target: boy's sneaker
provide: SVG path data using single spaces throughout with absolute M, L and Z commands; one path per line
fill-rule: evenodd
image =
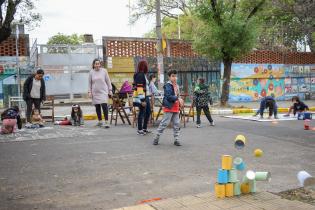
M 210 122 L 210 126 L 215 126 L 214 122 Z
M 152 133 L 152 131 L 145 129 L 143 131 L 145 135 L 147 134 Z
M 142 136 L 146 134 L 142 131 L 144 130 L 138 130 L 137 133 L 137 135 L 142 135 Z
M 95 125 L 99 127 L 103 126 L 103 123 L 104 122 L 100 121 Z
M 199 128 L 202 126 L 199 124 L 197 124 L 196 127 Z
M 108 121 L 105 121 L 104 126 L 106 128 L 110 128 L 110 125 Z
M 180 142 L 177 140 L 175 140 L 174 143 L 175 146 L 182 146 Z
M 159 143 L 159 136 L 157 134 L 155 138 L 154 137 L 153 145 L 158 145 Z

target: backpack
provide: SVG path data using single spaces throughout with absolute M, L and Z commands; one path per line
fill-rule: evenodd
M 16 119 L 18 115 L 19 115 L 17 111 L 11 108 L 6 110 L 1 114 L 1 120 L 8 119 Z

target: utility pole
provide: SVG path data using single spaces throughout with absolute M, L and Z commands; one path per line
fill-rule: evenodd
M 16 46 L 16 68 L 18 88 L 18 97 L 22 96 L 21 95 L 21 86 L 20 88 L 21 82 L 20 76 L 19 59 L 19 51 L 18 47 L 19 33 L 19 26 L 20 25 L 16 24 L 16 44 L 15 42 Z M 20 109 L 21 107 L 20 98 L 19 100 L 18 98 L 18 105 Z
M 158 77 L 159 81 L 158 86 L 159 90 L 161 90 L 163 89 L 164 79 L 164 71 L 163 56 L 162 41 L 161 22 L 161 15 L 160 4 L 160 0 L 156 0 L 156 25 L 157 43 L 157 55 L 158 73 Z

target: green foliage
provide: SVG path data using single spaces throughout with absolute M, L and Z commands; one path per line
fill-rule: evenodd
M 66 35 L 61 33 L 57 33 L 59 34 L 52 36 L 54 37 L 50 37 L 47 43 L 47 45 L 56 45 L 60 44 L 77 45 L 82 44 L 84 40 L 83 37 L 83 35 L 71 34 L 73 35 Z
M 69 53 L 69 49 L 70 51 L 76 48 L 67 45 L 79 45 L 83 43 L 84 41 L 83 35 L 71 34 L 73 35 L 66 35 L 61 33 L 57 33 L 59 34 L 52 36 L 54 37 L 50 37 L 47 43 L 47 45 L 52 45 L 48 47 L 48 52 L 51 53 L 60 53 L 62 54 Z M 54 46 L 56 45 L 65 45 L 63 46 Z
M 263 32 L 260 38 L 260 43 L 258 47 L 259 49 L 276 50 L 282 50 L 286 51 L 289 50 L 298 51 L 297 46 L 302 45 L 309 45 L 312 51 L 312 45 L 313 40 L 311 37 L 312 32 L 314 32 L 315 28 L 315 15 L 314 11 L 315 9 L 315 5 L 313 1 L 297 0 L 267 0 L 263 12 L 259 16 L 263 23 Z
M 162 19 L 162 34 L 164 34 L 165 35 L 167 39 L 177 39 L 179 38 L 178 31 L 179 30 L 178 23 L 179 22 L 180 28 L 181 34 L 181 39 L 184 40 L 193 40 L 194 28 L 196 25 L 198 21 L 196 17 L 191 15 L 180 15 L 179 17 L 179 21 L 178 20 L 173 18 L 165 17 Z M 156 33 L 155 29 L 152 29 L 152 30 L 144 35 L 144 37 L 151 38 L 156 38 Z
M 259 33 L 259 21 L 254 17 L 248 19 L 250 12 L 246 12 L 240 7 L 234 9 L 234 8 L 230 1 L 225 1 L 219 0 L 217 6 L 217 13 L 210 7 L 210 1 L 205 1 L 196 8 L 196 14 L 202 22 L 196 29 L 194 39 L 194 48 L 201 54 L 213 59 L 228 59 L 233 60 L 238 58 L 251 51 L 256 44 Z M 243 0 L 238 2 L 243 3 Z
M 34 1 L 37 1 L 35 0 L 0 0 L 0 43 L 5 40 L 11 35 L 12 31 L 11 27 L 13 23 L 18 24 L 23 24 L 28 25 L 29 29 L 33 29 L 34 27 L 38 26 L 40 21 L 41 21 L 41 16 L 38 12 L 34 12 L 35 8 Z

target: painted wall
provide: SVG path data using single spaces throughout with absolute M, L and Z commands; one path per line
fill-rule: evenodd
M 233 64 L 232 69 L 229 100 L 232 102 L 237 102 L 256 101 L 263 97 L 271 94 L 271 93 L 275 94 L 277 100 L 289 100 L 294 95 L 298 95 L 304 99 L 305 93 L 315 93 L 315 65 L 295 65 L 273 64 Z M 223 72 L 223 65 L 222 70 Z

